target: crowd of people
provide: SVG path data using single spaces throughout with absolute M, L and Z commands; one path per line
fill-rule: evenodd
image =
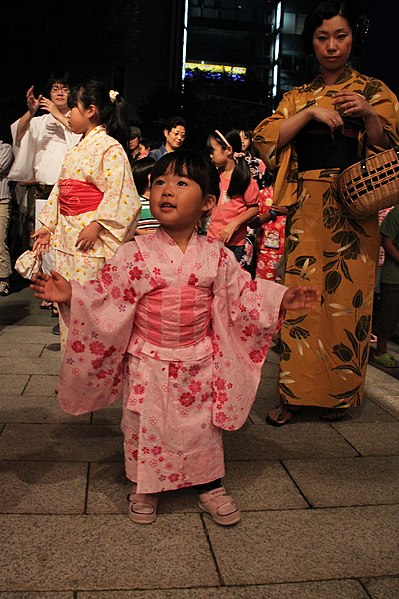
M 239 522 L 240 510 L 223 485 L 224 467 L 222 431 L 241 428 L 254 401 L 264 360 L 273 341 L 280 354 L 279 404 L 265 416 L 272 426 L 285 426 L 301 408 L 320 407 L 320 418 L 330 422 L 344 418 L 348 410 L 362 403 L 372 328 L 372 315 L 379 244 L 378 215 L 359 221 L 345 212 L 335 187 L 339 173 L 364 155 L 371 155 L 399 143 L 398 100 L 383 82 L 358 72 L 349 66 L 350 55 L 358 51 L 367 32 L 368 20 L 348 2 L 324 0 L 308 15 L 303 32 L 304 51 L 316 56 L 321 70 L 314 80 L 286 93 L 275 111 L 251 130 L 237 123 L 237 129 L 210 131 L 203 155 L 185 149 L 187 124 L 180 116 L 169 118 L 163 129 L 164 140 L 159 147 L 143 137 L 140 128 L 129 124 L 126 104 L 120 94 L 94 79 L 72 87 L 68 74 L 55 73 L 48 82 L 50 99 L 27 92 L 28 111 L 12 126 L 13 146 L 0 145 L 1 182 L 13 181 L 26 215 L 34 215 L 37 224 L 31 234 L 31 250 L 43 258 L 43 269 L 30 285 L 43 305 L 60 311 L 62 362 L 57 396 L 63 409 L 76 415 L 102 408 L 121 396 L 126 477 L 134 484 L 128 498 L 130 519 L 139 525 L 155 522 L 161 492 L 191 486 L 198 490 L 198 506 L 222 526 Z M 379 285 L 380 304 L 373 330 L 377 343 L 373 359 L 383 367 L 399 367 L 386 348 L 399 320 L 399 208 L 393 208 L 385 218 L 380 229 L 385 258 Z M 8 295 L 11 264 L 5 241 L 11 196 L 3 185 L 0 201 L 0 294 Z M 47 111 L 43 117 L 34 116 L 40 107 Z

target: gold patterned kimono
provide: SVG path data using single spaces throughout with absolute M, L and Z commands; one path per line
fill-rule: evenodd
M 377 215 L 361 221 L 350 218 L 345 213 L 337 195 L 336 184 L 339 168 L 329 168 L 299 172 L 295 140 L 277 150 L 280 125 L 285 119 L 314 104 L 333 109 L 333 93 L 344 90 L 355 91 L 363 95 L 376 111 L 390 140 L 396 144 L 398 140 L 398 100 L 384 83 L 347 68 L 334 85 L 326 86 L 320 75 L 311 83 L 295 89 L 285 94 L 275 113 L 260 123 L 254 133 L 254 142 L 268 168 L 277 171 L 274 187 L 274 202 L 278 205 L 290 206 L 286 234 L 286 256 L 285 285 L 306 284 L 318 288 L 322 294 L 321 306 L 310 312 L 288 312 L 282 330 L 283 351 L 280 362 L 279 389 L 282 402 L 296 406 L 309 405 L 330 408 L 346 408 L 359 405 L 362 400 L 369 349 L 375 273 L 379 239 Z M 362 156 L 363 146 L 367 156 L 383 149 L 368 146 L 364 130 L 358 133 L 358 157 Z

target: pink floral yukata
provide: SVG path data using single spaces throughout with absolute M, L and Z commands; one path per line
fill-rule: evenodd
M 124 403 L 122 427 L 125 437 L 125 463 L 127 477 L 138 484 L 137 493 L 152 493 L 210 482 L 224 475 L 222 429 L 235 430 L 244 424 L 255 397 L 263 364 L 271 338 L 279 323 L 280 304 L 286 287 L 267 281 L 254 281 L 237 263 L 233 254 L 218 241 L 194 233 L 185 252 L 160 228 L 155 235 L 142 236 L 121 246 L 114 257 L 103 268 L 99 278 L 83 286 L 74 281 L 71 308 L 61 307 L 69 324 L 69 335 L 61 369 L 58 393 L 61 405 L 69 413 L 80 414 L 104 407 L 122 395 Z

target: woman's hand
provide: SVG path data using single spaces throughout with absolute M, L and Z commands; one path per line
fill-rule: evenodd
M 39 272 L 37 276 L 32 281 L 29 287 L 35 291 L 34 296 L 42 300 L 43 300 L 70 305 L 72 295 L 72 291 L 70 283 L 58 273 L 51 270 L 49 275 Z
M 288 288 L 283 297 L 281 304 L 281 310 L 298 310 L 306 308 L 312 310 L 318 305 L 320 305 L 321 299 L 321 293 L 313 287 L 307 286 L 295 286 Z
M 40 106 L 40 102 L 42 97 L 40 94 L 37 99 L 36 97 L 35 99 L 34 92 L 34 86 L 32 85 L 28 90 L 26 94 L 27 102 L 27 106 L 30 114 L 33 118 L 34 115 L 37 111 Z
M 49 251 L 50 245 L 51 234 L 49 230 L 43 227 L 41 227 L 34 233 L 30 236 L 35 240 L 32 249 L 34 252 L 35 250 L 37 255 L 43 254 Z
M 86 252 L 92 249 L 100 233 L 103 229 L 103 226 L 98 223 L 94 221 L 82 229 L 79 234 L 75 245 L 81 252 Z
M 334 108 L 343 116 L 358 116 L 366 120 L 370 115 L 375 114 L 374 108 L 368 103 L 364 97 L 356 92 L 354 92 L 347 90 L 334 93 Z
M 322 123 L 328 126 L 332 130 L 330 131 L 334 131 L 343 125 L 343 121 L 341 116 L 338 111 L 314 105 L 310 108 L 312 115 L 313 119 Z
M 220 239 L 224 244 L 228 244 L 235 231 L 237 228 L 237 226 L 234 221 L 232 221 L 224 227 L 220 234 Z

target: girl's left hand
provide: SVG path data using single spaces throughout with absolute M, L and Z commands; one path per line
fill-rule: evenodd
M 307 286 L 295 286 L 288 288 L 283 297 L 281 305 L 281 310 L 298 310 L 306 308 L 312 310 L 318 305 L 320 305 L 321 299 L 321 293 L 313 287 Z
M 103 228 L 98 222 L 92 222 L 83 228 L 80 232 L 78 236 L 77 241 L 75 245 L 80 251 L 85 252 L 89 251 L 93 248 L 96 241 L 99 235 Z
M 347 91 L 341 91 L 334 94 L 334 107 L 341 116 L 349 116 L 365 118 L 375 112 L 373 107 L 368 103 L 364 97 L 356 92 L 345 90 Z
M 236 226 L 233 221 L 226 225 L 220 234 L 220 239 L 223 243 L 227 244 L 230 240 L 234 233 L 237 227 Z

